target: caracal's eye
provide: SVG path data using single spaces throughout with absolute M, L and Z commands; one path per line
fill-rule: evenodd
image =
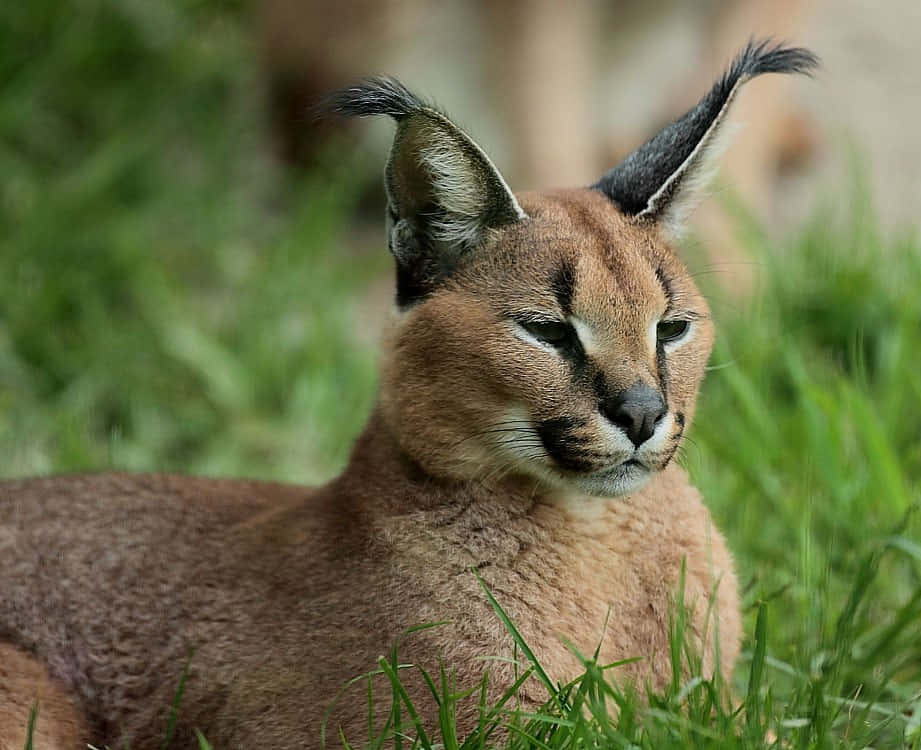
M 561 321 L 523 321 L 518 324 L 533 337 L 543 342 L 559 348 L 566 346 L 576 339 L 575 329 L 569 324 Z
M 682 338 L 687 332 L 690 326 L 690 322 L 685 320 L 662 320 L 657 325 L 656 331 L 658 343 L 667 343 L 676 341 Z

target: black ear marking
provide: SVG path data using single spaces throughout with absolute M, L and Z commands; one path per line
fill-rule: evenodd
M 599 190 L 614 202 L 622 212 L 640 221 L 665 223 L 674 232 L 679 232 L 685 210 L 699 192 L 713 157 L 713 147 L 726 112 L 740 86 L 753 77 L 766 73 L 795 73 L 810 74 L 819 64 L 818 58 L 809 50 L 775 44 L 768 40 L 756 42 L 752 39 L 736 57 L 728 69 L 696 106 L 670 124 L 608 172 L 592 187 Z
M 411 92 L 397 80 L 390 78 L 373 78 L 330 95 L 323 104 L 325 110 L 341 115 L 358 117 L 386 115 L 397 121 L 397 130 L 385 173 L 385 185 L 388 197 L 388 243 L 398 267 L 398 305 L 405 306 L 424 297 L 442 280 L 448 276 L 464 254 L 480 246 L 490 231 L 527 218 L 501 175 L 483 151 L 443 113 Z

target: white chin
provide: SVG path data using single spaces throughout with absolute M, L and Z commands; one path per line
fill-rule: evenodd
M 644 466 L 635 464 L 625 465 L 620 465 L 610 469 L 583 475 L 563 475 L 554 471 L 547 474 L 552 474 L 551 483 L 559 489 L 570 490 L 575 489 L 586 494 L 601 497 L 616 497 L 628 495 L 639 490 L 649 481 L 653 472 Z M 544 479 L 548 478 L 545 474 Z
M 642 488 L 651 478 L 652 472 L 644 466 L 635 465 L 619 466 L 607 471 L 573 478 L 572 483 L 588 494 L 606 497 L 613 497 L 627 495 L 635 492 Z

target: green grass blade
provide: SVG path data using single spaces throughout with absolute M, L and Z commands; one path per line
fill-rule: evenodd
M 166 732 L 160 746 L 160 750 L 166 750 L 172 741 L 174 736 L 178 719 L 180 706 L 181 702 L 189 675 L 192 656 L 190 655 L 184 666 L 182 673 L 173 698 L 168 719 Z
M 25 750 L 33 750 L 33 740 L 39 707 L 38 701 L 35 701 L 31 707 L 28 719 L 24 749 Z
M 764 675 L 767 635 L 767 605 L 759 602 L 757 613 L 754 646 L 747 691 L 745 700 L 746 718 L 746 723 L 748 730 L 748 736 L 752 737 L 757 734 L 763 735 L 764 728 L 760 711 L 761 707 L 761 697 L 760 693 Z
M 562 709 L 567 709 L 565 702 L 560 699 L 557 689 L 518 630 L 486 586 L 476 571 L 472 570 L 473 575 L 479 584 L 497 617 L 498 617 L 518 648 L 524 655 L 533 669 L 535 674 L 553 699 L 557 701 Z
M 393 710 L 398 713 L 400 704 L 405 706 L 409 715 L 418 738 L 425 750 L 433 750 L 431 741 L 426 732 L 422 720 L 400 680 L 396 671 L 386 659 L 382 657 L 378 662 L 380 668 L 390 680 L 396 700 Z M 401 742 L 405 735 L 395 719 L 393 732 L 394 746 L 397 747 L 397 740 Z

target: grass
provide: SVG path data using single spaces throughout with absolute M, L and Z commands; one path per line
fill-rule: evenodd
M 104 469 L 165 470 L 320 482 L 337 473 L 374 399 L 374 353 L 363 331 L 368 318 L 363 301 L 388 265 L 383 242 L 365 243 L 350 230 L 363 154 L 341 161 L 355 146 L 339 147 L 322 173 L 290 176 L 272 162 L 245 10 L 233 2 L 124 3 L 116 0 L 36 1 L 0 5 L 0 371 L 0 476 Z M 731 686 L 699 678 L 677 681 L 640 711 L 637 697 L 617 691 L 604 676 L 617 673 L 585 656 L 586 675 L 562 690 L 549 679 L 548 706 L 535 718 L 483 706 L 487 716 L 515 723 L 508 747 L 921 747 L 921 523 L 909 512 L 921 499 L 921 248 L 912 237 L 881 234 L 860 186 L 829 197 L 847 211 L 817 210 L 815 221 L 785 242 L 772 241 L 740 211 L 739 224 L 745 246 L 761 267 L 762 287 L 751 303 L 714 298 L 720 336 L 683 459 L 735 553 L 743 586 L 748 642 Z M 450 707 L 456 698 L 449 671 L 429 678 L 443 705 L 444 747 L 479 747 L 480 737 L 452 739 Z M 401 666 L 394 654 L 377 668 L 396 682 Z M 675 660 L 694 666 L 676 631 Z
M 598 651 L 588 657 L 573 650 L 585 672 L 565 686 L 552 682 L 499 604 L 484 587 L 484 593 L 523 656 L 521 676 L 495 704 L 485 703 L 487 675 L 480 684 L 459 690 L 443 666 L 436 681 L 419 666 L 399 664 L 396 648 L 389 659 L 381 657 L 378 669 L 365 675 L 366 679 L 382 678 L 394 685 L 394 697 L 382 730 L 366 747 L 379 748 L 395 737 L 408 750 L 445 748 L 455 750 L 501 747 L 507 750 L 579 748 L 623 748 L 655 750 L 659 748 L 752 748 L 921 747 L 917 716 L 918 703 L 889 699 L 884 679 L 855 695 L 844 694 L 847 672 L 859 640 L 877 641 L 866 629 L 863 614 L 888 545 L 875 545 L 864 559 L 845 606 L 837 618 L 835 631 L 828 643 L 829 657 L 809 671 L 801 671 L 768 655 L 768 604 L 759 602 L 743 688 L 735 692 L 718 677 L 704 677 L 701 662 L 686 633 L 683 602 L 678 596 L 670 623 L 673 669 L 672 681 L 663 691 L 640 694 L 634 689 L 617 686 L 615 669 L 623 663 L 598 664 Z M 402 670 L 419 669 L 439 710 L 436 728 L 422 726 L 419 707 L 412 703 L 401 686 Z M 547 702 L 534 713 L 526 713 L 514 707 L 515 690 L 528 678 L 537 679 L 547 689 Z M 466 737 L 459 737 L 452 718 L 458 701 L 473 695 L 480 696 L 478 723 Z M 898 610 L 886 636 L 902 631 L 916 634 L 919 613 L 916 601 Z M 874 666 L 885 671 L 886 656 Z
M 0 9 L 0 170 L 0 406 L 0 473 L 6 475 L 112 467 L 283 476 L 318 482 L 335 470 L 366 413 L 373 389 L 373 353 L 354 344 L 352 310 L 356 291 L 386 260 L 344 252 L 341 219 L 350 188 L 344 179 L 282 176 L 268 154 L 258 83 L 240 12 L 226 3 L 127 4 L 113 0 L 68 3 L 40 0 Z M 42 36 L 52 55 L 34 61 L 35 37 Z

